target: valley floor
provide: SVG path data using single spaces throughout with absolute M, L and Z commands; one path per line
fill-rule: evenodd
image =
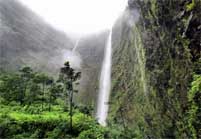
M 35 105 L 27 106 L 29 105 L 22 106 L 13 103 L 13 104 L 6 105 L 2 104 L 0 106 L 0 138 L 10 139 L 13 138 L 17 139 L 28 138 L 67 138 L 65 139 L 72 138 L 77 138 L 81 139 L 84 137 L 85 139 L 85 134 L 89 134 L 89 130 L 93 130 L 93 128 L 101 131 L 101 128 L 91 117 L 84 114 L 80 112 L 75 110 L 74 112 L 73 119 L 73 131 L 70 132 L 69 127 L 69 116 L 68 112 L 63 112 L 62 108 L 61 107 L 57 105 L 53 106 L 51 111 L 46 110 L 42 111 L 39 105 Z

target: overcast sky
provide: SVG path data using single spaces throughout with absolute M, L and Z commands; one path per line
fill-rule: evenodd
M 82 34 L 86 34 L 98 32 L 110 28 L 118 16 L 123 12 L 126 7 L 127 3 L 127 0 L 19 0 L 22 2 L 36 13 L 42 17 L 43 18 L 49 23 L 58 29 L 63 31 L 67 33 Z

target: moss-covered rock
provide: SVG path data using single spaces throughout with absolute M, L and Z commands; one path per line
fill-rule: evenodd
M 200 59 L 201 55 L 200 51 L 201 47 L 200 39 L 201 33 L 201 22 L 200 17 L 201 5 L 201 1 L 197 0 L 193 0 L 189 1 L 185 0 L 170 0 L 172 1 L 163 0 L 159 1 L 155 0 L 150 1 L 148 0 L 130 0 L 129 3 L 128 11 L 133 11 L 133 9 L 138 9 L 140 16 L 139 21 L 131 26 L 128 26 L 127 21 L 124 22 L 122 26 L 122 35 L 120 44 L 114 48 L 113 55 L 113 65 L 111 102 L 109 122 L 111 125 L 115 124 L 120 125 L 124 129 L 130 129 L 141 134 L 143 138 L 190 138 L 192 137 L 186 129 L 185 131 L 185 116 L 189 109 L 188 98 L 189 87 L 192 80 L 192 76 L 194 72 L 200 75 Z

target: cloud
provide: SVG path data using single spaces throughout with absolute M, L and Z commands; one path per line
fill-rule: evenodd
M 20 1 L 25 5 L 32 9 L 35 12 L 43 18 L 49 23 L 54 26 L 58 29 L 68 33 L 86 34 L 93 33 L 107 29 L 111 27 L 111 26 L 117 18 L 120 13 L 123 12 L 126 7 L 127 3 L 127 0 L 18 0 Z

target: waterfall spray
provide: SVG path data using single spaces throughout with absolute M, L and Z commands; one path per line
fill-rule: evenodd
M 111 86 L 111 73 L 112 55 L 112 28 L 110 31 L 106 45 L 104 59 L 101 72 L 100 82 L 100 86 L 98 102 L 97 115 L 98 122 L 103 126 L 106 126 L 106 120 L 108 113 L 108 108 L 109 108 L 108 104 L 110 92 Z
M 63 62 L 68 61 L 70 62 L 70 66 L 75 69 L 78 70 L 78 69 L 80 70 L 81 68 L 82 60 L 80 55 L 79 52 L 76 52 L 77 47 L 78 49 L 79 43 L 81 38 L 77 40 L 74 45 L 73 49 L 71 51 L 67 50 L 64 51 L 63 54 L 64 52 L 63 58 Z

